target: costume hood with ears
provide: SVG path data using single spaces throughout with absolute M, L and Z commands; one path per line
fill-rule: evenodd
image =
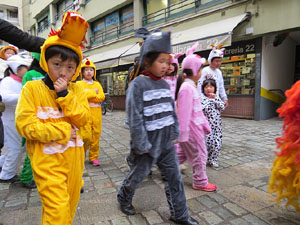
M 16 46 L 12 45 L 7 45 L 9 46 L 6 46 L 2 48 L 1 47 L 0 54 L 0 58 L 4 59 L 5 60 L 4 52 L 9 49 L 13 50 L 15 53 L 16 54 L 18 54 L 18 48 Z
M 7 65 L 9 66 L 14 74 L 17 74 L 18 69 L 20 66 L 24 66 L 29 67 L 32 61 L 32 58 L 30 56 L 22 54 L 17 54 L 19 55 L 13 55 L 6 60 Z
M 83 68 L 85 68 L 90 67 L 94 69 L 94 74 L 93 76 L 96 81 L 96 68 L 93 62 L 87 58 L 86 59 L 84 62 L 83 64 L 82 62 L 81 69 L 81 73 L 82 77 L 80 78 L 84 78 L 83 75 Z
M 199 70 L 201 67 L 206 61 L 206 59 L 196 54 L 193 54 L 197 48 L 199 44 L 198 42 L 195 42 L 193 46 L 187 50 L 186 55 L 182 63 L 182 70 L 187 69 L 191 69 L 193 73 L 193 76 L 195 76 L 198 74 Z
M 144 28 L 140 28 L 139 30 L 144 32 L 141 32 L 137 34 L 134 35 L 141 35 L 137 37 L 143 37 L 141 38 L 145 39 L 141 48 L 140 53 L 140 62 L 138 62 L 142 65 L 146 55 L 153 52 L 166 53 L 170 54 L 171 52 L 171 34 L 172 33 L 168 32 L 155 31 L 151 34 Z
M 78 55 L 79 59 L 79 65 L 77 65 L 76 72 L 72 78 L 72 82 L 76 80 L 80 72 L 81 64 L 83 57 L 82 53 L 81 48 L 85 48 L 82 42 L 88 43 L 85 38 L 85 35 L 89 26 L 86 20 L 78 13 L 73 11 L 69 11 L 71 12 L 66 13 L 63 18 L 63 22 L 61 28 L 56 31 L 54 31 L 51 27 L 51 31 L 47 40 L 46 40 L 41 48 L 41 55 L 40 64 L 43 70 L 48 73 L 52 81 L 51 76 L 48 71 L 48 66 L 45 57 L 45 53 L 48 48 L 55 45 L 59 45 L 64 46 L 74 51 Z
M 179 65 L 178 58 L 184 54 L 178 53 L 173 53 L 175 54 L 170 54 L 171 58 L 170 62 L 171 64 L 174 63 L 177 65 L 177 69 L 179 69 Z
M 209 55 L 208 60 L 209 63 L 211 63 L 212 59 L 215 58 L 223 58 L 224 54 L 224 52 L 225 48 L 221 48 L 225 45 L 223 44 L 221 44 L 217 47 L 214 46 L 216 45 L 210 45 L 212 46 L 212 50 Z

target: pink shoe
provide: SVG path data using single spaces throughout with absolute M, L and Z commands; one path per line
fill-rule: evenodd
M 204 187 L 198 187 L 193 185 L 193 189 L 198 190 L 209 192 L 211 192 L 216 191 L 217 187 L 216 185 L 209 183 Z
M 93 166 L 100 166 L 99 160 L 97 159 L 96 159 L 91 162 Z

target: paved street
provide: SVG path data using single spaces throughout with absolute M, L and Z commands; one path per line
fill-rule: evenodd
M 183 176 L 186 194 L 191 215 L 199 220 L 200 224 L 224 224 L 241 225 L 254 224 L 263 225 L 267 224 L 282 225 L 300 224 L 300 215 L 293 210 L 287 211 L 283 205 L 277 207 L 272 196 L 267 193 L 267 184 L 274 155 L 273 151 L 276 147 L 274 138 L 279 136 L 281 132 L 282 121 L 275 119 L 264 121 L 258 121 L 224 118 L 223 149 L 220 159 L 220 168 L 216 169 L 208 168 L 207 171 L 210 182 L 218 185 L 218 191 L 214 193 L 209 193 L 193 190 L 191 186 L 192 182 L 192 170 L 190 165 Z M 103 126 L 102 130 L 100 160 L 101 166 L 96 168 L 87 163 L 84 174 L 85 190 L 79 203 L 74 225 L 148 225 L 157 224 L 161 225 L 174 224 L 168 220 L 170 216 L 161 178 L 157 168 L 153 168 L 153 175 L 146 180 L 137 191 L 134 200 L 134 205 L 138 213 L 133 216 L 125 216 L 119 209 L 116 199 L 117 192 L 124 177 L 128 171 L 124 159 L 129 151 L 129 131 L 124 128 L 125 112 L 118 111 L 103 116 Z M 33 225 L 40 224 L 41 206 L 38 192 L 24 189 L 19 182 L 15 184 L 0 184 L 0 221 L 6 225 Z

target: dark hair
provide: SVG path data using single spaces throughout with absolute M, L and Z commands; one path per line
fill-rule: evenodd
M 46 49 L 45 56 L 46 61 L 48 61 L 48 59 L 54 56 L 60 55 L 59 56 L 62 60 L 63 61 L 67 61 L 65 60 L 71 59 L 75 60 L 77 67 L 79 64 L 79 57 L 75 51 L 71 50 L 71 49 L 61 45 L 53 45 Z
M 168 76 L 176 76 L 178 71 L 178 67 L 176 63 L 172 63 L 172 64 L 174 67 L 174 71 L 167 75 Z
M 183 75 L 186 74 L 188 78 L 189 77 L 192 77 L 193 75 L 192 69 L 185 69 L 179 74 L 176 85 L 175 100 L 177 100 L 179 91 L 181 86 L 183 82 Z
M 212 63 L 213 61 L 213 60 L 218 58 L 222 59 L 222 57 L 213 57 L 211 60 Z
M 28 71 L 33 70 L 37 71 L 38 72 L 39 72 L 45 76 L 46 72 L 40 67 L 39 61 L 34 58 L 33 59 L 33 60 L 28 70 Z
M 159 56 L 161 52 L 151 52 L 149 53 L 145 56 L 144 62 L 143 60 L 143 65 L 145 68 L 145 61 L 147 60 L 149 64 L 150 67 Z
M 214 93 L 216 93 L 217 89 L 216 85 L 216 81 L 213 79 L 207 79 L 203 81 L 202 85 L 201 89 L 202 87 L 202 92 L 205 96 L 204 89 L 208 84 L 209 84 L 213 86 L 214 88 Z

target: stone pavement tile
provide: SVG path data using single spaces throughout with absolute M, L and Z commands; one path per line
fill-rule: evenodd
M 132 225 L 147 225 L 147 222 L 145 218 L 140 214 L 135 214 L 137 215 L 129 216 L 128 218 L 130 221 Z
M 211 211 L 205 211 L 198 214 L 198 215 L 204 219 L 206 222 L 207 220 L 207 223 L 211 225 L 215 225 L 220 223 L 224 220 Z
M 215 200 L 211 198 L 207 195 L 205 195 L 195 198 L 204 206 L 208 208 L 212 208 L 217 206 L 219 204 L 215 201 L 213 201 Z
M 223 190 L 219 193 L 221 194 L 235 203 L 247 210 L 253 212 L 262 209 L 271 205 L 275 203 L 271 202 L 271 198 L 269 194 L 255 188 L 246 187 L 246 186 L 239 185 L 225 190 Z
M 251 214 L 249 214 L 242 217 L 242 218 L 249 222 L 251 225 L 266 225 L 268 224 L 257 217 Z
M 167 206 L 168 205 L 165 194 L 164 190 L 162 189 L 157 185 L 152 185 L 143 187 L 137 189 L 133 199 L 133 204 L 136 209 L 137 212 L 140 212 L 153 210 L 163 206 Z
M 247 213 L 247 211 L 240 207 L 236 204 L 229 202 L 231 203 L 225 203 L 224 206 L 226 208 L 233 213 L 238 216 L 239 216 L 243 215 Z
M 253 180 L 248 182 L 247 184 L 248 184 L 254 187 L 258 187 L 264 185 L 266 185 L 266 182 L 264 180 L 260 179 L 256 180 Z
M 192 179 L 191 177 L 187 177 L 183 179 L 184 183 L 184 191 L 185 189 L 186 198 L 187 200 L 195 198 L 206 194 L 206 192 L 192 189 Z
M 230 224 L 237 225 L 252 225 L 252 224 L 245 220 L 241 218 L 236 218 L 236 219 L 229 221 L 232 223 Z
M 105 194 L 99 197 L 100 198 L 85 199 L 81 199 L 79 203 L 79 206 L 77 212 L 79 218 L 82 223 L 82 224 L 86 225 L 93 224 L 100 221 L 107 221 L 119 218 L 124 217 L 124 215 L 121 211 L 116 199 L 116 195 L 117 194 L 114 193 L 110 194 Z
M 0 191 L 7 190 L 9 190 L 10 184 L 0 183 Z
M 300 214 L 296 212 L 292 209 L 286 210 L 284 206 L 281 204 L 279 208 L 275 205 L 265 208 L 256 212 L 254 212 L 254 215 L 258 217 L 260 219 L 267 222 L 268 224 L 277 225 L 299 225 L 300 218 Z
M 169 206 L 165 205 L 167 206 L 164 206 L 158 207 L 157 211 L 160 215 L 164 221 L 168 221 L 169 220 L 171 215 L 170 216 L 170 211 Z
M 20 216 L 19 223 L 17 224 L 28 225 L 40 225 L 41 223 L 41 214 L 42 212 L 41 207 L 36 207 L 34 208 L 30 208 L 26 210 L 23 211 Z
M 153 210 L 149 210 L 151 211 L 143 211 L 142 214 L 146 219 L 148 222 L 148 223 L 152 225 L 153 224 L 162 223 L 163 221 L 159 214 L 155 211 Z
M 235 178 L 237 177 L 245 182 L 247 182 L 250 180 L 258 179 L 264 177 L 269 176 L 270 174 L 270 170 L 272 166 L 272 162 L 271 161 L 266 159 L 261 159 L 263 160 L 259 160 L 252 162 L 247 163 L 232 167 L 221 170 L 223 171 L 221 172 L 225 174 L 223 175 L 230 176 Z
M 110 221 L 100 221 L 96 222 L 93 224 L 91 225 L 111 225 Z M 84 224 L 83 223 L 83 225 L 84 225 Z
M 229 200 L 223 196 L 216 192 L 210 192 L 212 193 L 207 193 L 208 196 L 213 199 L 219 204 L 223 204 L 227 202 L 229 202 Z
M 187 201 L 188 206 L 191 212 L 192 211 L 193 213 L 197 213 L 207 210 L 207 208 L 205 206 L 195 199 L 191 199 Z
M 22 224 L 18 221 L 20 221 L 20 218 L 24 212 L 21 211 L 21 210 L 18 210 L 14 211 L 8 211 L 4 213 L 2 211 L 0 214 L 0 222 L 1 222 L 5 225 L 17 225 Z
M 26 199 L 24 198 L 17 198 L 19 199 L 14 199 L 6 201 L 5 205 L 5 209 L 6 208 L 14 207 L 12 208 L 17 209 L 22 210 L 20 209 L 25 209 L 27 202 L 27 197 Z
M 112 224 L 115 225 L 130 225 L 130 224 L 126 217 L 120 217 L 122 218 L 117 218 L 112 220 Z
M 224 220 L 226 220 L 231 219 L 235 217 L 235 215 L 225 208 L 221 206 L 217 206 L 219 207 L 215 207 L 210 210 L 215 213 L 215 214 L 219 216 Z

